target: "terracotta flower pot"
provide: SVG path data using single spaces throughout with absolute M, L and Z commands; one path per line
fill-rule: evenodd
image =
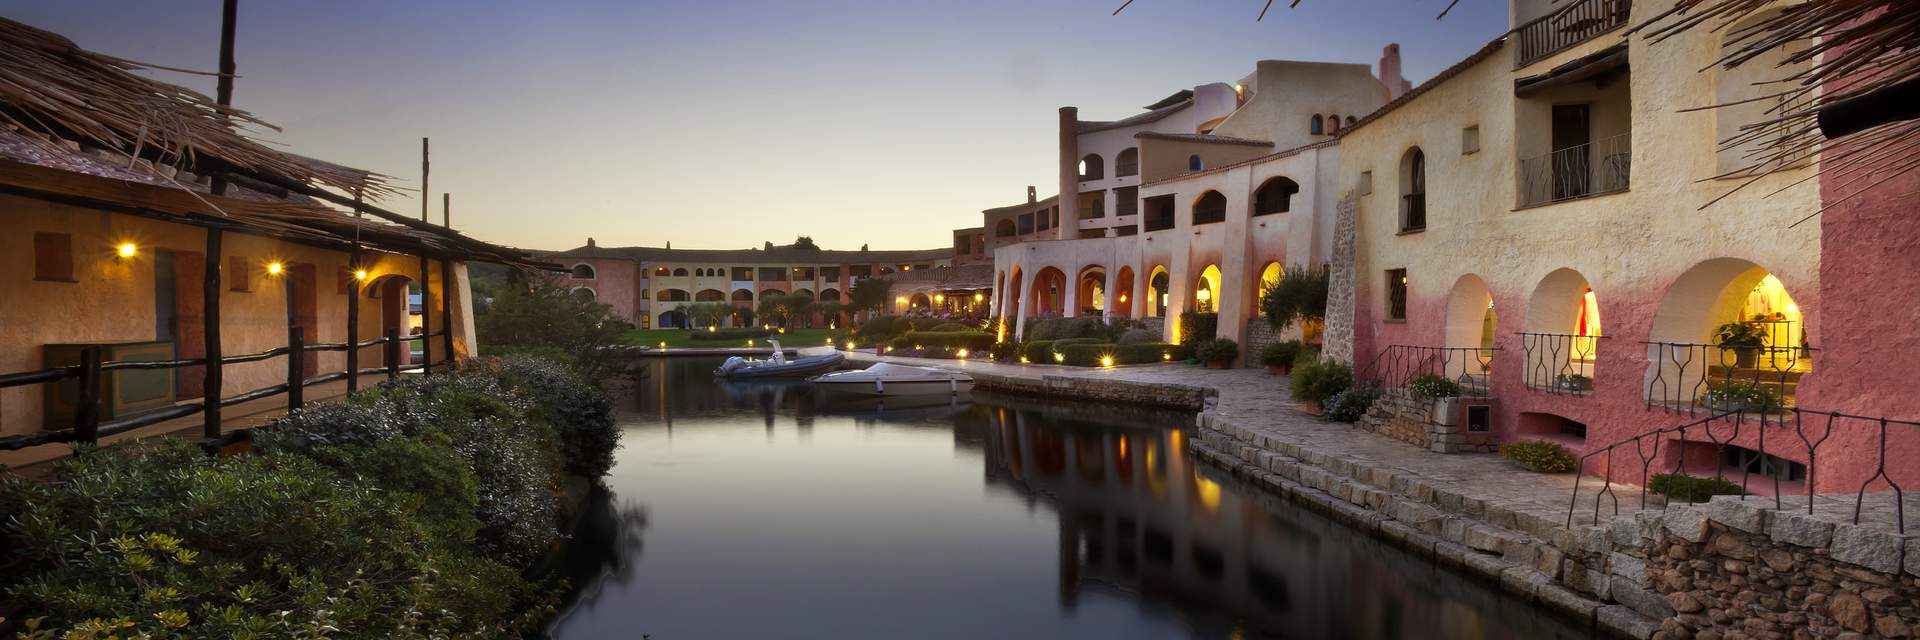
M 1290 365 L 1269 365 L 1267 368 L 1270 374 L 1278 376 L 1289 376 L 1292 368 Z
M 1225 362 L 1206 362 L 1205 365 L 1207 369 L 1225 369 L 1229 368 L 1229 363 Z
M 1302 412 L 1316 416 L 1322 415 L 1324 409 L 1322 403 L 1318 401 L 1303 401 L 1296 404 Z

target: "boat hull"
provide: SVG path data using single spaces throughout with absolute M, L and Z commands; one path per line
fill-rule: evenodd
M 943 395 L 951 395 L 970 392 L 973 386 L 972 380 L 951 379 L 953 380 L 931 380 L 899 381 L 890 382 L 866 380 L 862 381 L 831 381 L 815 380 L 815 384 L 825 391 L 837 394 L 866 397 L 889 397 Z
M 823 355 L 805 357 L 790 361 L 783 365 L 765 364 L 758 364 L 725 371 L 716 371 L 716 375 L 731 379 L 775 378 L 784 377 L 804 377 L 832 371 L 841 365 L 845 358 L 842 354 L 834 353 Z

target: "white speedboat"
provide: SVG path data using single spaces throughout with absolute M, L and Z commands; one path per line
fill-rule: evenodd
M 839 371 L 818 376 L 808 379 L 825 391 L 849 395 L 876 397 L 916 396 L 946 394 L 951 395 L 969 392 L 974 384 L 971 376 L 965 373 L 943 369 L 883 363 L 877 363 L 866 369 Z

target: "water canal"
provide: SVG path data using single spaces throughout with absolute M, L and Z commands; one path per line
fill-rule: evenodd
M 1190 458 L 1186 448 L 1191 415 L 1101 405 L 1050 402 L 975 393 L 971 401 L 922 407 L 822 406 L 805 383 L 722 384 L 708 376 L 717 359 L 654 360 L 649 378 L 618 390 L 626 430 L 619 462 L 575 542 L 571 566 L 580 589 L 553 626 L 554 638 L 1054 638 L 1585 638 L 1585 629 L 1313 513 L 1256 492 Z

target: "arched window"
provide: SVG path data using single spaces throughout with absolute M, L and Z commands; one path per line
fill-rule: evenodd
M 754 296 L 752 291 L 747 289 L 737 289 L 730 295 L 733 302 L 751 302 Z
M 688 301 L 690 297 L 687 291 L 676 289 L 662 289 L 657 292 L 657 301 L 672 302 Z
M 1257 216 L 1289 212 L 1291 199 L 1299 190 L 1298 184 L 1289 178 L 1282 176 L 1276 176 L 1265 181 L 1255 193 L 1253 215 Z
M 570 274 L 573 279 L 595 279 L 596 275 L 595 269 L 589 264 L 582 263 L 573 266 Z
M 1350 127 L 1354 125 L 1356 121 L 1355 117 L 1351 116 L 1346 116 L 1344 122 L 1344 127 Z
M 1017 235 L 1017 231 L 1014 221 L 1010 219 L 1004 219 L 995 225 L 995 237 L 1011 237 Z
M 577 298 L 587 301 L 593 301 L 597 299 L 597 293 L 592 289 L 584 286 L 573 289 L 571 293 Z
M 1311 117 L 1310 130 L 1310 135 L 1322 135 L 1325 133 L 1324 126 L 1324 121 L 1322 116 L 1317 114 Z
M 676 276 L 688 276 L 688 270 L 684 268 L 679 268 L 674 270 L 673 275 Z
M 671 272 L 667 267 L 662 266 L 656 268 L 654 272 L 654 276 L 661 276 L 659 277 L 669 276 Z
M 1194 155 L 1190 155 L 1188 161 L 1188 170 L 1191 172 L 1198 172 L 1204 170 L 1204 164 L 1200 156 L 1196 154 Z
M 1122 177 L 1138 175 L 1138 148 L 1130 147 L 1117 154 L 1116 163 L 1116 177 Z
M 821 291 L 818 300 L 822 302 L 840 302 L 841 298 L 841 294 L 839 290 L 832 288 L 826 288 Z
M 1193 205 L 1192 218 L 1192 223 L 1196 225 L 1223 222 L 1226 216 L 1227 200 L 1223 195 L 1216 191 L 1209 190 L 1200 196 Z
M 1328 115 L 1328 134 L 1330 135 L 1337 134 L 1341 127 L 1341 120 L 1339 114 Z
M 712 289 L 704 289 L 695 294 L 695 301 L 704 302 L 713 302 L 724 301 L 727 295 L 721 291 Z
M 1104 162 L 1102 157 L 1097 154 L 1087 154 L 1080 160 L 1080 174 L 1079 178 L 1081 181 L 1098 180 L 1104 178 Z
M 1400 231 L 1405 232 L 1425 230 L 1426 224 L 1425 171 L 1424 154 L 1418 147 L 1412 147 L 1403 156 L 1400 169 Z

